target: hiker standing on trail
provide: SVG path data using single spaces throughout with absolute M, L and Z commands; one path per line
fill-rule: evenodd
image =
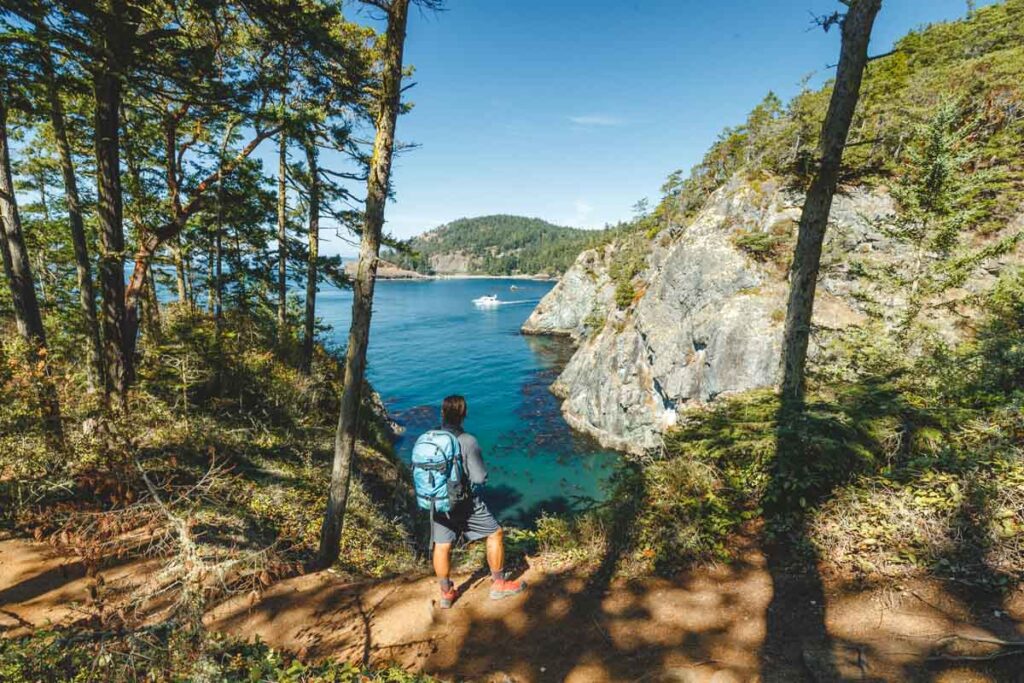
M 487 474 L 478 440 L 462 428 L 467 412 L 467 404 L 464 396 L 452 395 L 444 398 L 441 411 L 442 424 L 439 429 L 431 430 L 420 436 L 413 449 L 412 461 L 413 477 L 419 506 L 431 513 L 431 538 L 433 545 L 433 565 L 441 590 L 440 608 L 451 608 L 459 594 L 450 578 L 450 558 L 452 544 L 462 535 L 468 543 L 486 538 L 486 556 L 492 579 L 490 599 L 498 600 L 520 593 L 525 589 L 525 582 L 506 579 L 504 572 L 504 553 L 503 530 L 474 489 L 486 482 Z

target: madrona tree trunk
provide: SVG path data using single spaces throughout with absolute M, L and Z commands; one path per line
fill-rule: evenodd
M 205 178 L 196 186 L 188 203 L 182 206 L 175 206 L 173 219 L 153 230 L 142 231 L 134 257 L 134 265 L 124 297 L 125 320 L 124 327 L 124 337 L 127 358 L 133 358 L 139 324 L 139 307 L 149 273 L 152 260 L 160 247 L 177 237 L 185 227 L 190 217 L 198 211 L 205 194 L 217 180 L 233 172 L 235 168 L 255 150 L 262 141 L 276 134 L 281 129 L 275 127 L 265 130 L 258 130 L 251 140 L 227 163 Z
M 311 373 L 314 347 L 316 301 L 318 272 L 319 236 L 320 193 L 318 161 L 318 150 L 314 139 L 308 139 L 305 147 L 309 176 L 308 259 L 307 263 L 304 332 L 301 367 L 306 374 Z
M 820 164 L 806 196 L 799 225 L 798 239 L 790 272 L 790 287 L 783 344 L 782 373 L 782 392 L 784 400 L 798 402 L 803 400 L 805 385 L 805 368 L 822 247 L 845 144 L 858 100 L 864 70 L 868 60 L 867 50 L 874 21 L 881 6 L 881 0 L 848 0 L 848 10 L 842 22 L 841 52 L 831 99 L 822 129 Z
M 142 309 L 142 325 L 144 333 L 152 340 L 159 340 L 162 336 L 160 307 L 156 292 L 156 285 L 153 271 L 149 270 L 144 286 L 144 290 L 139 305 Z
M 376 115 L 376 132 L 367 185 L 367 197 L 357 270 L 353 284 L 352 315 L 345 361 L 344 385 L 335 442 L 332 470 L 327 507 L 322 528 L 318 559 L 319 566 L 327 567 L 338 559 L 358 427 L 379 251 L 394 148 L 396 123 L 400 107 L 403 53 L 410 0 L 392 0 L 388 7 L 388 25 L 383 47 L 383 63 L 381 87 Z
M 68 137 L 64 109 L 58 90 L 52 56 L 48 49 L 44 48 L 42 58 L 45 75 L 51 122 L 60 161 L 76 268 L 79 302 L 85 324 L 88 350 L 87 377 L 90 391 L 96 391 L 103 383 L 103 366 L 99 324 L 96 306 L 96 299 L 81 204 L 71 149 Z

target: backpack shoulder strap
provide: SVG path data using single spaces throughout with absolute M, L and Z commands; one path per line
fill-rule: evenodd
M 454 431 L 443 426 L 437 428 L 437 431 L 443 432 L 449 436 L 452 441 L 453 445 L 455 449 L 455 454 L 461 456 L 462 454 L 461 442 L 459 440 L 458 435 Z

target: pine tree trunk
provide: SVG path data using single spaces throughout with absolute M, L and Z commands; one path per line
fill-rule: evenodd
M 119 76 L 107 67 L 100 66 L 94 76 L 95 116 L 95 136 L 98 202 L 97 211 L 100 241 L 99 276 L 103 298 L 102 318 L 106 379 L 105 386 L 109 402 L 116 408 L 123 409 L 127 408 L 127 388 L 132 372 L 132 358 L 127 352 L 125 333 L 126 311 L 124 272 L 124 242 L 122 196 L 120 176 L 120 111 L 122 91 Z
M 278 245 L 278 293 L 277 316 L 278 342 L 282 344 L 286 337 L 287 309 L 287 241 L 286 218 L 287 205 L 286 188 L 286 167 L 287 137 L 282 130 L 279 140 L 278 158 L 279 163 L 277 211 Z
M 214 246 L 214 316 L 216 324 L 219 326 L 222 318 L 222 266 L 223 254 L 222 235 L 223 229 L 219 224 L 215 235 Z
M 328 501 L 323 523 L 317 564 L 325 569 L 338 559 L 351 476 L 352 463 L 358 429 L 374 291 L 385 208 L 389 187 L 397 117 L 400 109 L 403 52 L 408 14 L 409 0 L 391 0 L 388 13 L 388 25 L 383 48 L 383 70 L 375 139 L 367 183 L 367 195 L 358 266 L 353 285 L 352 317 L 346 354 L 344 382 L 335 446 Z
M 186 274 L 180 239 L 176 238 L 171 246 L 172 257 L 175 268 L 176 280 L 177 299 L 179 304 L 186 304 L 188 297 L 186 283 Z
M 782 373 L 782 395 L 786 401 L 801 402 L 804 396 L 806 359 L 810 333 L 815 293 L 824 238 L 845 144 L 858 100 L 863 73 L 867 62 L 867 50 L 873 24 L 882 0 L 852 0 L 843 22 L 841 52 L 833 92 L 822 130 L 820 165 L 808 191 L 800 220 L 798 238 L 790 273 L 790 287 L 783 344 Z
M 235 121 L 231 120 L 226 128 L 220 149 L 219 169 L 217 193 L 217 214 L 213 244 L 213 287 L 211 293 L 215 323 L 219 332 L 222 317 L 222 290 L 223 286 L 222 273 L 223 249 L 223 220 L 224 196 L 224 169 L 226 152 L 235 126 Z
M 314 347 L 316 300 L 318 275 L 319 235 L 320 191 L 318 161 L 318 151 L 315 141 L 311 139 L 306 143 L 306 155 L 310 180 L 309 191 L 308 240 L 308 258 L 307 267 L 303 347 L 301 368 L 307 374 L 311 373 Z
M 4 93 L 0 90 L 0 219 L 3 223 L 0 227 L 0 243 L 5 253 L 5 265 L 19 334 L 33 347 L 45 347 L 46 339 L 28 253 L 25 245 L 15 193 L 7 131 L 7 109 Z
M 41 311 L 47 310 L 51 303 L 48 299 L 49 284 L 47 280 L 52 278 L 48 265 L 48 255 L 45 248 L 37 250 L 34 254 L 35 261 L 34 272 L 39 286 L 38 299 Z M 45 223 L 49 224 L 51 219 L 47 197 L 46 177 L 41 166 L 37 170 L 36 180 L 38 187 L 40 203 Z
M 248 311 L 248 292 L 245 280 L 247 276 L 247 269 L 240 236 L 240 229 L 236 228 L 233 232 L 234 252 L 234 257 L 230 275 L 233 276 L 237 285 L 237 306 L 244 313 Z
M 211 235 L 211 243 L 207 251 L 207 290 L 206 311 L 209 316 L 213 316 L 214 310 L 215 271 L 215 257 L 214 253 L 215 249 L 213 244 L 214 240 Z
M 87 374 L 89 391 L 97 391 L 103 382 L 103 365 L 99 323 L 97 315 L 96 299 L 81 204 L 71 149 L 68 137 L 63 105 L 58 92 L 51 52 L 44 50 L 43 58 L 50 110 L 50 116 L 61 166 L 76 268 L 79 294 L 79 303 L 85 323 L 88 349 Z
M 194 314 L 197 309 L 197 296 L 195 292 L 195 281 L 193 264 L 190 250 L 182 248 L 181 252 L 185 277 L 186 289 L 186 300 L 190 314 Z
M 7 130 L 7 109 L 5 95 L 0 88 L 0 247 L 5 275 L 8 281 L 18 330 L 28 345 L 29 361 L 34 364 L 43 363 L 43 374 L 39 388 L 39 399 L 50 433 L 60 442 L 63 438 L 59 403 L 55 387 L 49 377 L 49 367 L 46 361 L 46 339 L 28 253 L 25 243 L 16 200 Z

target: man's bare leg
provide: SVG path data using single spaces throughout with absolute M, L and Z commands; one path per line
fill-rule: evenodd
M 500 527 L 498 530 L 491 534 L 486 539 L 486 555 L 487 561 L 492 577 L 504 571 L 504 554 L 503 531 Z
M 525 589 L 526 585 L 524 581 L 509 580 L 504 577 L 504 553 L 503 530 L 500 528 L 486 538 L 486 552 L 489 568 L 491 572 L 492 584 L 490 594 L 491 599 L 500 599 L 520 593 Z
M 439 582 L 440 589 L 442 594 L 441 601 L 441 606 L 444 608 L 450 608 L 456 597 L 453 583 L 450 578 L 450 565 L 451 543 L 435 543 L 432 556 L 434 569 Z
M 450 580 L 450 563 L 451 543 L 435 543 L 433 551 L 433 565 L 436 575 L 439 580 Z

